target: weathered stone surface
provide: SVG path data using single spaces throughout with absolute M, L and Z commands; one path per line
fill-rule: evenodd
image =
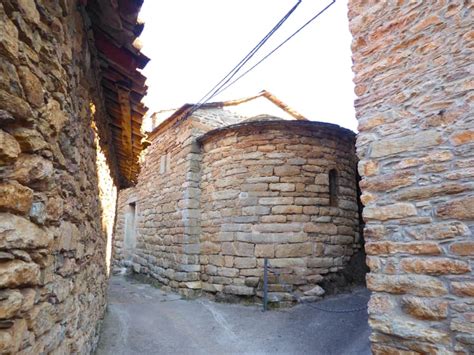
M 14 287 L 32 285 L 36 285 L 39 283 L 40 271 L 38 264 L 25 262 L 18 260 L 9 261 L 0 263 L 0 287 Z
M 297 244 L 280 245 L 276 245 L 275 252 L 275 258 L 282 258 L 301 257 L 308 256 L 312 254 L 312 243 L 295 243 Z
M 439 330 L 437 330 L 425 325 L 404 319 L 390 317 L 386 315 L 381 315 L 379 316 L 373 316 L 369 321 L 370 326 L 374 329 L 386 334 L 413 340 L 424 341 L 428 341 L 437 344 L 447 344 L 450 340 L 449 333 Z
M 15 290 L 10 290 L 0 290 L 0 319 L 8 319 L 13 317 L 21 308 L 23 297 L 19 291 Z
M 33 74 L 29 68 L 25 66 L 18 67 L 18 73 L 20 77 L 22 85 L 26 95 L 28 101 L 31 105 L 35 107 L 41 107 L 44 103 L 44 96 L 43 89 L 41 83 L 37 77 Z M 39 13 L 38 16 L 39 19 Z
M 409 293 L 417 296 L 432 297 L 445 295 L 448 291 L 446 286 L 441 281 L 434 277 L 419 275 L 388 275 L 371 273 L 367 275 L 367 287 L 374 291 L 395 293 L 396 294 L 400 294 Z
M 421 255 L 439 255 L 442 251 L 440 247 L 437 243 L 431 242 L 418 242 L 406 243 L 384 242 L 372 242 L 365 245 L 366 252 L 370 255 L 389 254 L 403 253 Z
M 409 273 L 424 274 L 434 275 L 453 274 L 461 274 L 466 273 L 471 271 L 471 269 L 468 262 L 453 259 L 443 258 L 432 258 L 428 259 L 412 258 L 405 258 L 401 260 L 400 266 L 402 270 Z
M 419 149 L 437 145 L 443 142 L 443 138 L 439 132 L 433 130 L 429 131 L 423 131 L 419 133 L 400 138 L 387 139 L 373 143 L 370 156 L 372 158 L 377 158 L 385 156 L 418 150 Z
M 457 132 L 455 133 L 450 136 L 450 141 L 453 145 L 457 146 L 473 142 L 474 140 L 474 130 L 465 130 L 467 131 Z
M 466 281 L 462 282 L 452 282 L 451 285 L 452 290 L 455 295 L 466 297 L 474 297 L 474 282 Z
M 51 242 L 53 237 L 25 218 L 7 213 L 0 213 L 0 248 L 5 249 L 31 249 L 47 247 Z
M 15 139 L 15 138 L 6 132 L 0 129 L 0 162 L 5 163 L 10 162 L 17 158 L 21 151 L 19 143 Z
M 255 288 L 246 286 L 226 285 L 223 290 L 224 293 L 247 296 L 251 296 L 255 294 Z
M 416 318 L 430 320 L 438 320 L 447 318 L 448 312 L 448 302 L 435 299 L 430 299 L 408 296 L 404 296 L 402 299 L 402 309 L 408 314 Z
M 22 214 L 26 214 L 30 209 L 32 205 L 33 199 L 33 191 L 30 189 L 13 181 L 9 182 L 0 183 L 0 210 L 14 212 Z
M 440 205 L 436 210 L 436 214 L 441 218 L 445 219 L 449 219 L 470 220 L 474 219 L 474 196 L 467 196 L 467 197 L 450 201 Z
M 462 256 L 474 256 L 474 242 L 460 242 L 456 243 L 452 243 L 450 247 L 450 251 L 455 254 Z
M 12 177 L 17 180 L 21 183 L 28 186 L 34 186 L 38 185 L 42 187 L 46 185 L 51 178 L 53 174 L 53 166 L 51 161 L 47 160 L 40 156 L 36 155 L 31 155 L 23 154 L 16 160 Z
M 417 215 L 416 207 L 411 204 L 405 203 L 396 203 L 391 205 L 385 206 L 381 206 L 373 207 L 371 206 L 364 208 L 363 213 L 364 219 L 371 220 L 377 220 L 384 221 L 392 219 L 397 219 L 404 218 Z

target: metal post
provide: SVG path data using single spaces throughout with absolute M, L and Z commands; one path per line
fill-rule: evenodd
M 264 258 L 264 276 L 263 295 L 263 309 L 264 313 L 267 309 L 268 291 L 268 258 Z

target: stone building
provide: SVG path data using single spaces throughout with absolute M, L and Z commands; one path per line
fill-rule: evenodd
M 299 296 L 306 297 L 317 284 L 328 284 L 342 273 L 352 256 L 360 250 L 355 144 L 355 133 L 334 125 L 308 121 L 283 104 L 284 112 L 290 112 L 299 119 L 285 120 L 260 115 L 249 119 L 237 116 L 227 109 L 245 106 L 252 100 L 207 104 L 192 112 L 192 106 L 185 106 L 159 125 L 149 136 L 150 145 L 145 152 L 137 186 L 120 191 L 116 231 L 114 241 L 117 260 L 157 279 L 169 288 L 189 296 L 203 291 L 214 294 L 219 299 L 234 299 L 238 296 L 261 296 L 264 257 L 269 258 L 271 266 L 282 274 L 281 280 L 273 280 L 270 289 L 270 300 L 292 302 Z M 272 101 L 277 99 L 264 92 Z
M 139 103 L 146 90 L 143 77 L 136 69 L 144 66 L 148 60 L 133 42 L 144 25 L 137 23 L 140 1 L 83 1 L 1 0 L 0 5 L 0 354 L 53 354 L 91 353 L 97 341 L 99 326 L 105 310 L 107 282 L 107 260 L 110 255 L 110 240 L 114 219 L 117 189 L 133 183 L 137 170 L 141 136 L 139 130 L 145 107 Z
M 142 76 L 134 69 L 143 67 L 147 59 L 139 53 L 135 38 L 144 26 L 136 21 L 141 1 L 79 0 L 75 1 L 3 0 L 0 4 L 0 353 L 89 353 L 94 346 L 105 304 L 107 237 L 110 232 L 116 188 L 134 185 L 138 165 L 136 157 L 141 148 L 139 128 L 144 107 L 138 103 L 147 90 Z M 473 5 L 467 1 L 386 1 L 348 0 L 357 101 L 356 108 L 359 127 L 357 146 L 364 210 L 367 263 L 371 270 L 366 283 L 373 293 L 369 306 L 372 348 L 375 354 L 474 354 L 474 279 L 472 268 L 474 254 L 473 133 L 472 29 Z M 195 249 L 202 231 L 193 224 L 197 216 L 193 174 L 195 167 L 194 147 L 185 141 L 173 139 L 188 150 L 175 160 L 159 159 L 164 169 L 181 164 L 188 170 L 179 189 L 164 185 L 166 218 L 178 218 L 168 211 L 184 187 L 191 193 L 179 201 L 186 214 L 178 228 L 184 232 L 181 244 Z M 182 266 L 184 271 L 172 274 L 176 280 L 202 269 L 194 254 L 175 253 L 166 268 Z M 167 219 L 162 221 L 170 231 L 159 248 L 172 251 L 174 231 Z M 188 121 L 176 135 L 182 140 L 192 128 Z M 209 136 L 209 147 L 216 143 Z

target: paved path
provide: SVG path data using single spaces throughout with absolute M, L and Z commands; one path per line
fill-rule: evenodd
M 97 355 L 166 354 L 308 354 L 340 355 L 349 354 L 370 354 L 368 337 L 369 331 L 366 310 L 350 313 L 330 313 L 318 310 L 306 304 L 283 310 L 262 313 L 259 307 L 216 303 L 203 298 L 195 300 L 183 300 L 176 294 L 163 292 L 159 289 L 116 275 L 110 282 L 108 311 L 105 320 Z M 330 297 L 312 305 L 333 309 L 357 308 L 366 304 L 368 297 L 368 290 L 360 289 L 348 294 Z

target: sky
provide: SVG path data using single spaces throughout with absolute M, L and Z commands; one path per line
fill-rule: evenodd
M 186 103 L 196 103 L 217 83 L 258 43 L 293 6 L 297 0 L 146 0 L 139 16 L 145 23 L 145 28 L 140 38 L 143 44 L 142 52 L 152 59 L 142 72 L 147 78 L 148 94 L 144 100 L 151 112 L 178 107 Z M 348 28 L 347 11 L 347 0 L 339 0 L 265 61 L 236 83 L 210 101 L 225 101 L 254 95 L 264 89 L 269 91 L 285 103 L 311 120 L 334 123 L 355 131 L 357 126 L 353 104 L 355 98 L 351 67 L 351 36 Z M 242 71 L 250 67 L 331 2 L 327 0 L 303 0 L 294 13 L 262 48 Z

